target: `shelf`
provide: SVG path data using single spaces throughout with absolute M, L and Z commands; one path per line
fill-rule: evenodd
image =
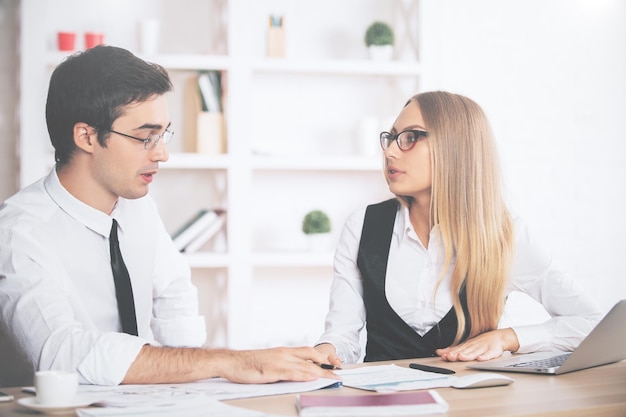
M 159 168 L 164 169 L 228 169 L 230 162 L 230 158 L 227 154 L 215 155 L 208 155 L 193 153 L 170 153 L 168 161 L 161 164 Z
M 345 75 L 356 76 L 360 75 L 367 76 L 397 76 L 416 77 L 420 75 L 421 71 L 421 65 L 417 62 L 393 61 L 383 62 L 367 60 L 323 60 L 309 61 L 281 59 L 267 59 L 253 64 L 252 71 L 260 73 L 277 73 L 310 74 Z
M 252 168 L 256 170 L 261 170 L 270 171 L 274 170 L 278 171 L 282 170 L 319 171 L 382 171 L 382 159 L 379 157 L 353 157 L 325 156 L 307 157 L 298 155 L 289 157 L 263 156 L 256 156 L 252 158 Z
M 142 58 L 148 61 L 156 62 L 169 70 L 206 70 L 210 69 L 217 70 L 228 70 L 230 67 L 230 59 L 225 56 L 216 55 L 174 54 L 163 54 L 159 55 L 143 57 Z
M 404 61 L 394 61 L 382 62 L 367 60 L 318 60 L 314 61 L 292 60 L 276 58 L 277 59 L 268 59 L 255 63 L 251 68 L 253 72 L 262 73 L 286 73 L 314 75 L 318 74 L 341 75 L 386 76 L 398 76 L 415 77 L 421 74 L 421 66 L 418 62 Z M 161 54 L 146 56 L 139 54 L 137 55 L 148 62 L 156 62 L 169 70 L 229 70 L 231 66 L 231 61 L 229 57 L 220 55 L 190 54 Z M 68 56 L 78 51 L 65 52 L 59 51 L 48 52 L 46 59 L 50 65 L 56 66 Z
M 284 252 L 276 253 L 269 252 L 265 253 L 257 253 L 252 255 L 252 263 L 254 267 L 293 267 L 297 268 L 304 267 L 332 267 L 334 254 L 329 252 L 291 252 Z
M 275 58 L 269 58 L 255 63 L 251 66 L 252 72 L 261 73 L 285 73 L 319 75 L 382 76 L 395 76 L 416 77 L 421 74 L 421 66 L 418 62 L 410 61 L 390 61 L 384 62 L 368 60 L 314 60 L 310 61 Z M 148 56 L 137 54 L 141 58 L 150 62 L 156 62 L 169 70 L 229 70 L 231 66 L 231 60 L 228 56 L 199 54 L 160 54 Z M 59 51 L 52 51 L 47 54 L 47 60 L 50 65 L 56 66 L 68 56 L 78 51 L 65 52 Z
M 230 67 L 230 60 L 227 56 L 217 55 L 193 54 L 162 54 L 146 56 L 138 54 L 136 55 L 147 61 L 157 63 L 169 70 L 206 70 L 210 69 L 219 70 L 228 70 Z M 55 66 L 62 62 L 68 56 L 78 51 L 66 52 L 56 51 L 47 53 L 47 60 L 50 65 Z

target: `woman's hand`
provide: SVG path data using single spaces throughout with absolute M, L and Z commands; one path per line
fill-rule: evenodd
M 452 362 L 457 361 L 473 361 L 471 360 L 485 361 L 499 357 L 506 351 L 516 352 L 519 348 L 519 342 L 515 333 L 512 328 L 505 328 L 486 332 L 467 340 L 461 344 L 442 349 L 437 349 L 436 352 L 443 360 Z

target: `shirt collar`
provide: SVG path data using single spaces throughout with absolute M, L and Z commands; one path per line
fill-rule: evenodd
M 397 220 L 402 231 L 399 236 L 399 243 L 402 244 L 405 238 L 412 237 L 416 239 L 417 237 L 414 230 L 410 220 L 408 206 L 404 205 L 405 204 L 400 204 L 400 212 L 398 217 L 397 215 Z
M 403 231 L 399 235 L 398 239 L 400 244 L 403 243 L 404 239 L 410 238 L 421 243 L 416 233 L 410 220 L 409 208 L 407 205 L 401 204 L 400 207 L 400 213 L 396 219 L 400 228 L 395 230 L 399 230 Z M 430 241 L 432 242 L 434 238 L 440 238 L 440 229 L 438 224 L 431 229 L 430 234 Z
M 45 179 L 44 184 L 45 190 L 58 207 L 74 219 L 95 232 L 100 234 L 105 237 L 109 236 L 112 225 L 112 220 L 113 216 L 109 216 L 102 212 L 84 203 L 75 197 L 68 191 L 64 188 L 59 179 L 55 167 L 51 171 Z M 117 205 L 113 213 L 119 212 Z

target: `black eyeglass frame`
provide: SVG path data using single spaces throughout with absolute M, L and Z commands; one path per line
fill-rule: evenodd
M 144 143 L 144 149 L 151 150 L 155 148 L 161 139 L 163 139 L 163 144 L 167 145 L 171 140 L 174 134 L 174 132 L 166 128 L 163 133 L 159 134 L 155 134 L 149 135 L 149 137 L 144 139 L 109 129 L 109 133 L 114 133 L 125 137 L 131 139 Z
M 396 141 L 398 148 L 402 151 L 408 151 L 414 147 L 416 143 L 420 140 L 420 137 L 427 137 L 430 135 L 427 131 L 416 129 L 408 129 L 395 134 L 395 135 L 389 132 L 384 131 L 380 133 L 380 137 L 379 138 L 381 147 L 383 150 L 387 150 L 393 141 Z M 406 133 L 412 133 L 415 139 L 411 141 L 409 145 L 403 147 L 401 136 Z

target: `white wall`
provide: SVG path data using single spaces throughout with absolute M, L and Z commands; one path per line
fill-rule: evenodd
M 619 0 L 535 0 L 513 1 L 487 0 L 423 0 L 426 10 L 422 28 L 431 39 L 425 39 L 422 57 L 428 66 L 428 78 L 423 85 L 428 89 L 443 89 L 467 95 L 480 103 L 489 116 L 500 147 L 507 188 L 513 210 L 527 221 L 553 251 L 555 259 L 577 278 L 606 310 L 618 300 L 626 297 L 626 269 L 623 262 L 626 230 L 626 187 L 622 184 L 626 178 L 626 135 L 624 131 L 623 115 L 626 110 L 626 2 Z

